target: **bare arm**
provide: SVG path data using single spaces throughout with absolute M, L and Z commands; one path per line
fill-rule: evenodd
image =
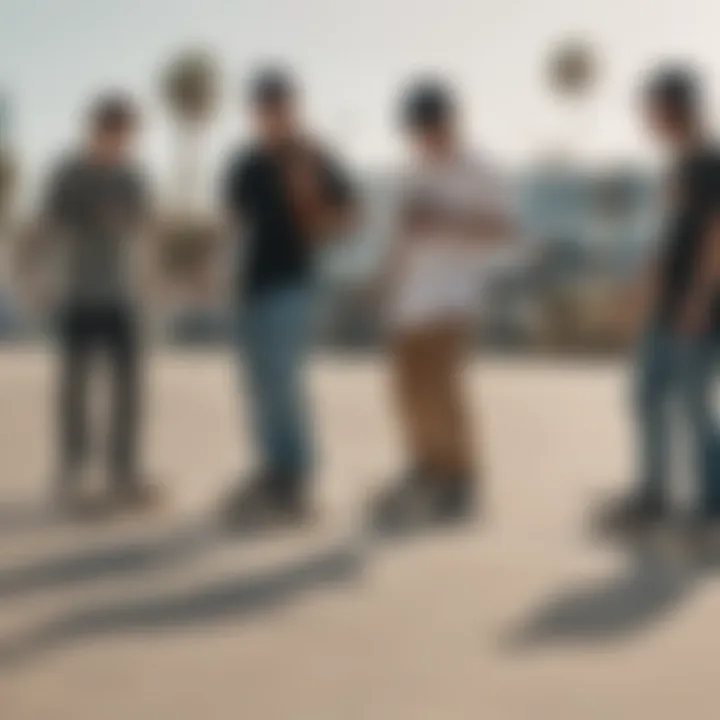
M 21 290 L 29 311 L 42 314 L 48 310 L 56 294 L 62 241 L 72 220 L 72 202 L 74 175 L 72 167 L 68 161 L 62 161 L 53 170 L 45 182 L 35 214 L 34 220 L 23 241 L 21 261 L 22 271 Z
M 444 238 L 448 241 L 462 244 L 491 247 L 504 246 L 516 240 L 519 236 L 517 225 L 510 213 L 499 208 L 495 209 L 478 208 L 463 212 L 454 211 L 446 212 L 426 208 L 424 209 L 411 209 L 406 218 L 404 226 L 407 235 L 420 234 L 436 235 Z
M 619 287 L 613 305 L 616 326 L 629 341 L 641 330 L 653 312 L 656 305 L 659 284 L 660 264 L 660 259 L 655 256 L 640 273 L 624 286 Z
M 350 231 L 358 223 L 359 212 L 357 204 L 354 199 L 347 199 L 338 203 L 329 205 L 319 212 L 314 234 L 321 244 L 324 240 Z
M 688 295 L 681 309 L 679 319 L 679 329 L 682 333 L 691 335 L 701 333 L 708 321 L 714 297 L 720 287 L 720 213 L 715 212 L 709 220 L 702 239 L 701 248 L 696 261 Z
M 520 234 L 510 198 L 511 194 L 506 184 L 497 173 L 483 169 L 480 174 L 472 174 L 465 179 L 466 188 L 460 191 L 466 194 L 465 200 L 454 206 L 438 205 L 432 201 L 423 201 L 422 197 L 416 199 L 410 206 L 408 212 L 408 227 L 411 232 L 434 234 L 445 238 L 449 241 L 469 245 L 494 247 L 508 244 L 518 238 Z
M 461 237 L 478 244 L 495 246 L 500 245 L 505 245 L 517 239 L 518 235 L 516 224 L 510 213 L 500 210 L 479 210 L 457 219 L 455 233 Z
M 320 152 L 305 166 L 305 177 L 300 176 L 300 193 L 304 195 L 304 202 L 307 207 L 312 237 L 316 243 L 322 244 L 335 237 L 348 232 L 357 224 L 359 217 L 359 205 L 354 184 L 345 170 L 335 158 L 324 152 Z
M 400 193 L 393 205 L 393 212 L 389 230 L 389 244 L 385 252 L 371 286 L 372 293 L 377 303 L 381 304 L 387 301 L 395 286 L 406 260 L 407 256 L 419 229 L 419 219 L 417 213 L 417 206 L 405 193 Z

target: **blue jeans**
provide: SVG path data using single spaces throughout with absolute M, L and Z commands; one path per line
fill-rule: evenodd
M 297 285 L 264 292 L 248 299 L 243 312 L 242 335 L 245 352 L 244 368 L 248 392 L 252 427 L 262 469 L 270 474 L 278 483 L 288 485 L 300 483 L 310 471 L 311 460 L 310 421 L 307 411 L 302 377 L 311 317 L 312 292 L 308 286 Z
M 676 396 L 688 426 L 698 484 L 699 511 L 704 514 L 720 515 L 720 437 L 716 415 L 712 406 L 712 393 L 718 355 L 717 338 L 682 338 L 657 324 L 647 330 L 640 345 L 637 364 L 636 403 L 639 421 L 642 469 L 643 493 L 649 501 L 662 503 L 666 501 L 668 468 L 669 432 L 668 401 Z

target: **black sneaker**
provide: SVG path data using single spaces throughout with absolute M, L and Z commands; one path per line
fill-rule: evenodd
M 314 518 L 306 492 L 286 490 L 287 485 L 281 485 L 265 474 L 260 474 L 251 479 L 232 492 L 223 504 L 221 509 L 223 524 L 233 531 L 259 531 L 272 528 L 296 526 L 306 524 Z
M 125 511 L 135 513 L 152 513 L 161 510 L 165 504 L 166 496 L 161 486 L 153 483 L 146 478 L 134 477 L 130 479 L 117 480 L 113 485 L 112 502 L 115 510 Z
M 716 512 L 701 512 L 690 518 L 686 527 L 688 540 L 692 549 L 700 554 L 702 560 L 716 564 L 720 561 L 720 515 Z
M 83 481 L 82 473 L 78 470 L 62 470 L 55 479 L 54 485 L 55 489 L 54 496 L 55 507 L 61 515 L 73 521 L 91 521 L 103 519 L 108 515 L 108 507 L 103 498 L 88 492 Z
M 446 482 L 437 488 L 435 503 L 435 512 L 439 521 L 447 523 L 454 523 L 461 522 L 471 519 L 475 513 L 475 498 L 474 485 L 470 480 L 463 479 L 459 481 Z
M 446 478 L 438 478 L 421 471 L 413 471 L 406 474 L 388 488 L 380 491 L 372 503 L 370 510 L 371 525 L 375 530 L 390 534 L 420 531 L 434 527 L 463 521 L 472 516 L 473 504 L 473 489 L 470 483 L 448 482 Z
M 660 500 L 641 495 L 632 495 L 610 504 L 601 510 L 595 524 L 600 534 L 606 536 L 632 536 L 654 529 L 668 518 L 667 506 Z
M 425 522 L 430 515 L 432 504 L 429 479 L 424 472 L 414 469 L 405 473 L 385 487 L 378 491 L 370 503 L 369 512 L 369 518 L 372 528 L 381 532 L 399 532 L 415 527 Z

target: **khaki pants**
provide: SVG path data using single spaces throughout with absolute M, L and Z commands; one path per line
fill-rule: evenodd
M 448 322 L 397 333 L 392 343 L 392 364 L 396 401 L 410 457 L 416 465 L 448 479 L 465 477 L 472 473 L 472 452 L 470 444 L 468 423 L 462 387 L 462 379 L 468 342 L 468 329 L 461 324 Z

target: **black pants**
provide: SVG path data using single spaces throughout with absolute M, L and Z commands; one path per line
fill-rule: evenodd
M 66 476 L 71 477 L 87 456 L 89 448 L 87 420 L 87 388 L 93 356 L 102 351 L 107 355 L 112 376 L 111 417 L 109 445 L 109 463 L 114 480 L 119 483 L 133 482 L 137 447 L 139 399 L 139 346 L 134 316 L 130 309 L 122 306 L 102 307 L 69 307 L 62 312 L 60 320 L 61 353 L 60 424 L 61 460 Z

